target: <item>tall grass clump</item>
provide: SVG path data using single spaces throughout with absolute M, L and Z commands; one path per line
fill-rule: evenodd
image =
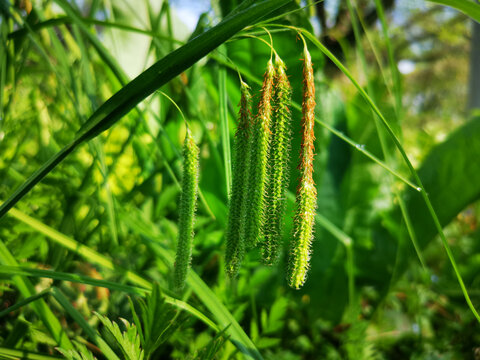
M 245 235 L 245 224 L 242 218 L 242 214 L 246 209 L 246 203 L 245 199 L 246 195 L 245 180 L 248 178 L 249 166 L 248 160 L 249 156 L 249 141 L 251 133 L 252 122 L 251 107 L 251 96 L 248 85 L 242 81 L 241 84 L 241 97 L 240 104 L 239 119 L 235 137 L 234 148 L 233 177 L 231 194 L 229 206 L 228 222 L 226 232 L 226 260 L 225 269 L 227 274 L 231 277 L 236 275 L 243 259 L 245 251 L 245 243 L 244 239 Z
M 199 165 L 199 149 L 195 143 L 192 135 L 190 129 L 187 128 L 186 136 L 183 147 L 183 167 L 182 190 L 179 209 L 179 231 L 176 255 L 174 269 L 174 283 L 176 290 L 183 290 L 191 261 L 192 251 L 193 247 L 195 214 L 198 191 Z

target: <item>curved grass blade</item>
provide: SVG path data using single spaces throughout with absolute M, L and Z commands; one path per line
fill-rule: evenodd
M 57 278 L 60 280 L 66 280 L 76 282 L 88 283 L 95 286 L 99 286 L 113 289 L 128 292 L 127 289 L 138 292 L 146 291 L 150 291 L 152 286 L 151 282 L 131 271 L 127 271 L 113 264 L 111 260 L 95 251 L 58 232 L 37 220 L 13 208 L 8 214 L 43 234 L 58 244 L 76 253 L 86 259 L 90 262 L 122 274 L 128 281 L 142 287 L 140 288 L 130 287 L 102 280 L 93 279 L 83 276 L 71 274 L 61 273 L 45 270 L 33 269 L 29 269 L 28 272 L 31 276 L 42 274 L 43 277 Z M 165 301 L 190 313 L 217 331 L 218 327 L 208 318 L 190 305 L 182 301 L 164 294 L 169 292 L 163 288 Z M 22 272 L 27 272 L 24 267 Z M 13 267 L 10 267 L 10 271 L 13 271 Z M 18 269 L 20 267 L 14 266 Z M 124 287 L 123 289 L 118 286 Z
M 119 22 L 104 21 L 92 18 L 82 17 L 82 21 L 87 24 L 96 25 L 108 28 L 112 28 L 145 35 L 156 38 L 169 41 L 178 44 L 183 45 L 185 42 L 179 40 L 169 36 L 165 36 L 157 32 L 143 29 L 125 24 L 117 23 Z M 31 30 L 35 31 L 51 27 L 56 27 L 56 26 L 74 23 L 74 20 L 68 16 L 63 16 L 51 19 L 50 19 L 34 24 L 30 26 Z M 7 37 L 14 40 L 23 38 L 28 35 L 30 29 L 22 28 L 9 33 Z
M 186 310 L 216 330 L 224 328 L 228 326 L 227 333 L 234 344 L 242 353 L 254 359 L 263 359 L 261 355 L 253 343 L 233 316 L 216 296 L 196 273 L 192 269 L 187 277 L 187 284 L 196 293 L 198 297 L 217 320 L 217 326 L 210 320 L 206 321 L 207 317 L 189 305 L 177 299 L 166 297 L 166 301 Z M 74 252 L 91 262 L 106 268 L 122 273 L 128 281 L 144 288 L 150 290 L 152 286 L 150 282 L 131 271 L 127 271 L 115 266 L 111 260 L 86 246 L 81 244 L 65 235 L 60 233 L 37 220 L 13 208 L 9 213 L 13 217 L 45 235 L 57 243 Z M 135 226 L 130 222 L 131 216 L 124 219 L 126 225 L 146 237 L 150 237 L 156 231 L 148 232 L 146 228 L 156 229 L 155 226 L 144 221 L 142 226 Z M 173 266 L 174 261 L 174 257 L 173 253 L 156 245 L 155 249 L 159 255 L 167 262 L 169 266 Z M 3 243 L 0 241 L 0 250 Z
M 230 148 L 230 137 L 228 120 L 227 99 L 227 95 L 226 84 L 227 78 L 226 67 L 220 66 L 218 72 L 219 99 L 221 130 L 221 134 L 224 162 L 225 176 L 227 188 L 227 194 L 230 199 L 230 192 L 232 184 L 232 169 Z
M 7 212 L 27 193 L 80 144 L 93 138 L 109 128 L 136 106 L 140 102 L 157 89 L 185 70 L 245 27 L 254 23 L 287 4 L 293 0 L 269 0 L 259 1 L 247 0 L 241 4 L 241 8 L 233 15 L 228 16 L 216 26 L 195 38 L 157 62 L 134 79 L 116 93 L 93 113 L 77 134 L 74 140 L 51 158 L 22 184 L 0 207 L 0 218 Z M 63 4 L 70 7 L 68 3 Z

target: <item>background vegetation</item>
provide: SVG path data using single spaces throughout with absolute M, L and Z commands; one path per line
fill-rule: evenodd
M 431 3 L 371 0 L 300 2 L 280 0 L 247 1 L 236 11 L 237 1 L 122 1 L 0 0 L 0 200 L 14 206 L 0 220 L 0 358 L 49 359 L 62 356 L 72 359 L 209 358 L 342 359 L 480 359 L 480 332 L 473 308 L 480 306 L 480 203 L 480 116 L 474 111 L 479 106 L 480 29 L 470 19 L 480 20 L 480 6 L 472 1 L 438 1 L 458 9 Z M 278 25 L 303 28 L 316 70 L 316 151 L 314 178 L 319 191 L 311 267 L 306 284 L 300 291 L 288 288 L 285 276 L 285 251 L 275 267 L 261 266 L 259 250 L 249 252 L 237 278 L 231 282 L 224 274 L 225 232 L 232 151 L 240 94 L 239 74 L 252 88 L 255 103 L 270 52 L 265 28 L 271 32 L 273 45 L 286 64 L 292 88 L 293 140 L 291 170 L 284 234 L 285 250 L 290 239 L 300 142 L 301 58 L 303 45 L 295 31 Z M 186 131 L 184 115 L 200 148 L 200 190 L 192 268 L 184 295 L 173 292 L 173 262 L 178 232 L 178 204 L 182 166 L 181 150 Z M 378 115 L 386 119 L 421 179 L 426 193 L 412 174 Z M 441 237 L 426 202 L 427 193 L 444 233 Z M 194 27 L 183 11 L 200 7 Z M 14 205 L 11 196 L 18 187 L 23 198 Z M 467 305 L 459 280 L 468 290 L 472 304 Z M 157 65 L 126 85 L 160 59 Z

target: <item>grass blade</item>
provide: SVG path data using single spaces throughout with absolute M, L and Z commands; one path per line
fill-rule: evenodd
M 143 288 L 135 287 L 114 282 L 103 280 L 95 279 L 87 276 L 49 270 L 29 268 L 18 266 L 2 266 L 0 269 L 0 275 L 5 276 L 11 276 L 15 275 L 31 277 L 50 278 L 56 280 L 67 281 L 91 285 L 93 286 L 106 288 L 130 294 L 143 296 L 148 290 Z
M 349 79 L 379 118 L 393 141 L 409 169 L 414 180 L 419 186 L 417 189 L 421 194 L 432 218 L 453 269 L 467 304 L 477 320 L 480 324 L 480 317 L 471 300 L 449 245 L 438 217 L 428 196 L 428 194 L 421 181 L 398 138 L 384 116 L 370 97 L 355 79 L 347 68 L 313 35 L 309 32 L 302 29 L 298 29 L 331 60 Z

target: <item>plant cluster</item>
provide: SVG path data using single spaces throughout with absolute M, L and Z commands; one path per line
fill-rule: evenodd
M 275 52 L 275 62 L 269 59 L 264 77 L 256 116 L 251 121 L 250 98 L 247 85 L 242 83 L 242 96 L 240 104 L 239 121 L 235 141 L 235 158 L 233 174 L 232 193 L 229 206 L 229 215 L 226 236 L 227 240 L 226 255 L 226 272 L 231 278 L 236 275 L 246 250 L 261 245 L 263 262 L 268 265 L 273 265 L 278 257 L 282 236 L 282 225 L 286 204 L 286 192 L 289 180 L 289 155 L 291 144 L 291 113 L 289 108 L 291 100 L 291 86 L 287 77 L 285 64 Z M 316 189 L 313 181 L 315 88 L 311 58 L 305 43 L 303 54 L 304 61 L 303 79 L 302 134 L 303 138 L 298 168 L 300 175 L 296 201 L 296 210 L 288 270 L 289 285 L 297 289 L 304 283 L 308 267 L 316 204 Z

